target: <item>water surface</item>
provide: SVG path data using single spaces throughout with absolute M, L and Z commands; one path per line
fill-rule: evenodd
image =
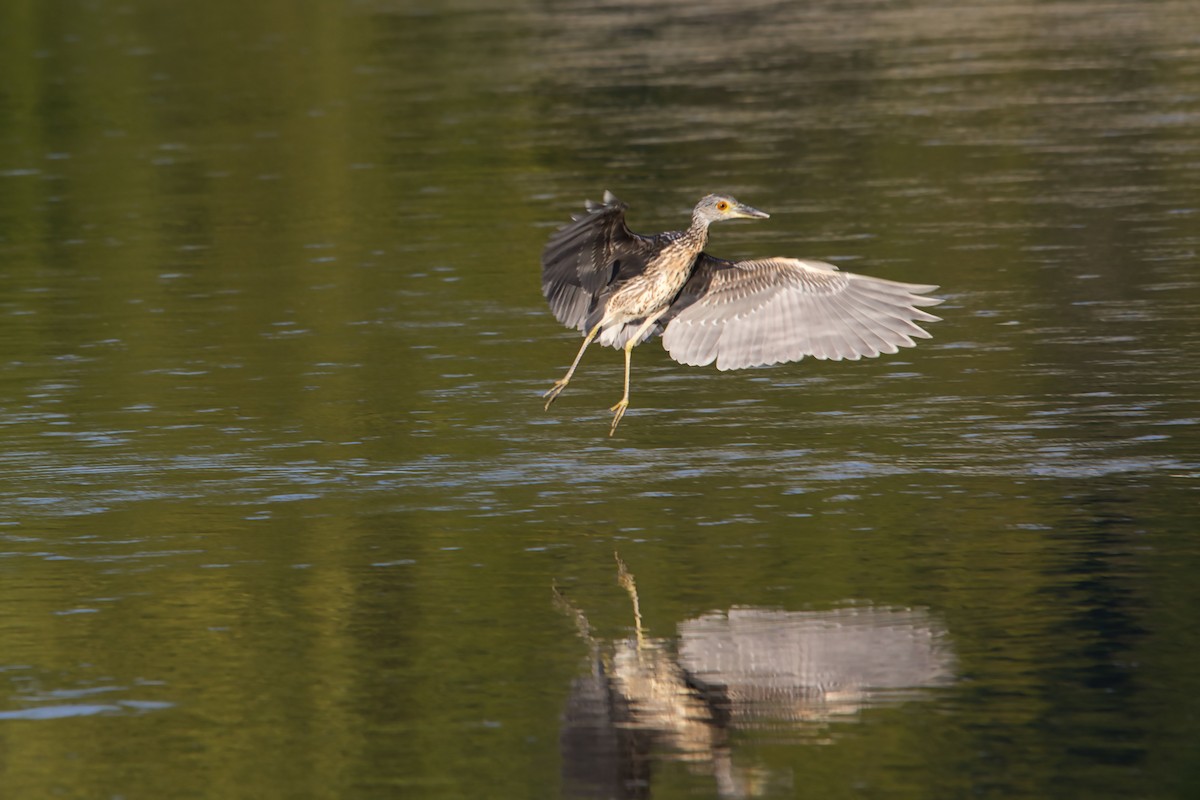
M 1199 454 L 1200 24 L 1189 2 L 907 4 L 894 2 L 436 3 L 8 3 L 0 16 L 0 540 L 0 778 L 12 797 L 1190 797 L 1199 792 L 1195 623 Z M 887 358 L 724 373 L 674 364 L 656 343 L 635 350 L 632 407 L 612 440 L 607 409 L 620 396 L 621 354 L 596 348 L 550 412 L 538 399 L 573 357 L 579 338 L 556 324 L 540 296 L 538 254 L 548 234 L 608 188 L 630 203 L 630 226 L 647 233 L 681 226 L 700 194 L 729 190 L 772 219 L 715 227 L 709 250 L 724 257 L 802 255 L 880 277 L 942 285 L 933 340 Z M 664 723 L 688 708 L 699 728 Z

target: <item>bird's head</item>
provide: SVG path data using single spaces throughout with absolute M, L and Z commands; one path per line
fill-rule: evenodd
M 711 194 L 702 198 L 697 204 L 693 213 L 694 220 L 706 225 L 719 221 L 744 218 L 763 219 L 769 218 L 769 214 L 744 204 L 729 195 Z

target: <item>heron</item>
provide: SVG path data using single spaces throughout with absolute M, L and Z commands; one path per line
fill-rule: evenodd
M 546 411 L 567 386 L 592 341 L 624 350 L 624 394 L 614 406 L 609 436 L 614 434 L 629 405 L 632 348 L 659 334 L 666 352 L 678 363 L 729 370 L 797 361 L 807 356 L 831 360 L 856 360 L 915 346 L 914 338 L 931 338 L 917 323 L 941 319 L 920 309 L 943 301 L 927 295 L 938 286 L 905 283 L 842 271 L 832 264 L 808 259 L 777 257 L 730 262 L 705 253 L 710 224 L 725 220 L 770 218 L 768 214 L 724 194 L 708 194 L 695 205 L 688 229 L 646 236 L 632 232 L 624 219 L 628 206 L 607 190 L 601 203 L 586 201 L 585 211 L 551 236 L 542 254 L 542 289 L 556 320 L 584 334 L 584 340 L 565 375 L 543 394 Z

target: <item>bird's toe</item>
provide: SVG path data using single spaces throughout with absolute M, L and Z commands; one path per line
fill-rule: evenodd
M 542 396 L 546 401 L 544 410 L 548 410 L 551 405 L 568 384 L 568 380 L 560 379 L 546 392 Z
M 617 427 L 624 415 L 628 407 L 628 399 L 622 399 L 609 410 L 615 413 L 611 424 L 609 436 L 611 437 L 614 434 Z

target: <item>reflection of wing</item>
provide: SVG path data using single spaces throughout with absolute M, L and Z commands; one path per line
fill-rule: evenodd
M 667 324 L 662 343 L 674 360 L 687 365 L 707 365 L 715 361 L 718 369 L 725 370 L 795 361 L 807 356 L 836 360 L 876 356 L 914 345 L 913 338 L 929 338 L 929 334 L 913 321 L 936 322 L 939 318 L 916 307 L 940 304 L 939 299 L 922 296 L 938 287 L 903 283 L 844 272 L 824 262 L 786 258 L 772 258 L 732 263 L 701 253 L 695 271 L 661 322 Z
M 722 689 L 735 716 L 746 714 L 777 717 L 809 716 L 800 706 L 824 699 L 835 701 L 845 711 L 855 711 L 876 696 L 942 685 L 954 679 L 954 658 L 945 640 L 946 632 L 922 611 L 883 608 L 853 607 L 824 612 L 789 612 L 748 608 L 711 614 L 680 624 L 679 663 L 700 684 Z
M 572 682 L 560 737 L 564 791 L 564 796 L 584 798 L 624 797 L 628 787 L 649 784 L 649 760 L 630 758 L 638 746 L 639 731 L 629 723 L 630 713 L 626 699 L 615 690 L 610 679 L 601 673 L 595 673 Z
M 653 241 L 630 231 L 625 220 L 627 205 L 606 191 L 603 204 L 587 203 L 587 212 L 554 234 L 543 251 L 543 292 L 556 318 L 568 327 L 582 330 L 591 306 L 618 274 L 640 271 L 653 251 Z

